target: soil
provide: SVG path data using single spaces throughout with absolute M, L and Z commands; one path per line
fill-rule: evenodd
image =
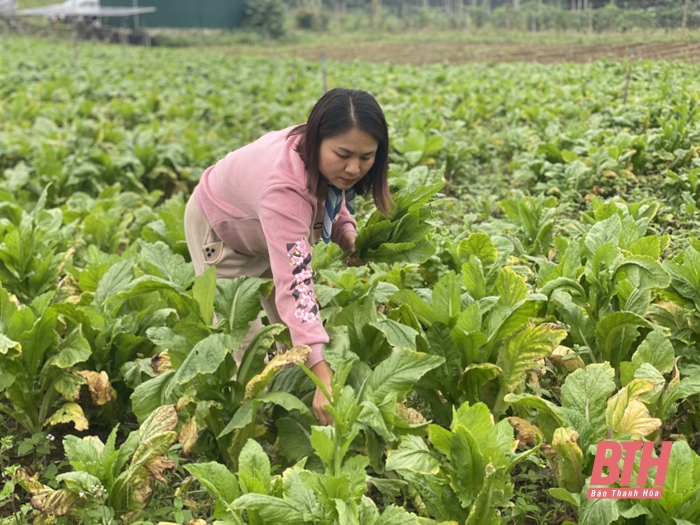
M 584 63 L 600 59 L 623 60 L 630 57 L 648 60 L 670 60 L 690 62 L 700 62 L 700 41 L 662 42 L 618 44 L 614 45 L 600 44 L 535 44 L 519 42 L 451 42 L 377 43 L 366 42 L 353 45 L 313 45 L 253 51 L 249 48 L 244 51 L 239 48 L 225 48 L 224 52 L 236 54 L 242 52 L 250 54 L 295 56 L 300 59 L 315 61 L 324 55 L 326 59 L 342 62 L 358 60 L 367 62 L 424 65 L 422 64 L 448 62 L 454 65 L 475 62 L 529 62 L 548 63 L 569 62 Z

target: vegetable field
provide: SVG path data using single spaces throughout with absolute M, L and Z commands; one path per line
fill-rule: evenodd
M 252 525 L 474 525 L 478 524 L 687 525 L 700 523 L 700 241 L 695 237 L 700 219 L 700 77 L 696 66 L 662 62 L 566 64 L 381 65 L 328 62 L 328 85 L 364 89 L 377 96 L 390 125 L 391 187 L 396 206 L 388 218 L 377 215 L 371 202 L 357 202 L 359 267 L 347 267 L 338 245 L 316 245 L 313 255 L 316 293 L 331 341 L 323 351 L 335 374 L 329 398 L 334 425 L 319 427 L 309 408 L 316 387 L 303 363 L 309 349 L 301 345 L 274 357 L 275 341 L 291 344 L 286 326 L 268 323 L 246 350 L 239 370 L 232 357 L 274 283 L 267 279 L 217 280 L 211 269 L 195 279 L 182 228 L 185 203 L 203 170 L 228 152 L 269 131 L 304 121 L 323 89 L 319 64 L 288 58 L 230 56 L 215 51 L 136 49 L 80 44 L 77 56 L 66 44 L 8 38 L 0 43 L 0 412 L 0 523 Z M 607 440 L 674 442 L 661 500 L 587 499 L 597 442 Z

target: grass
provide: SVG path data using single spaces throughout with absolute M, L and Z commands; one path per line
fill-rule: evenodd
M 28 9 L 33 8 L 42 7 L 63 2 L 60 0 L 18 0 L 16 1 L 18 9 Z

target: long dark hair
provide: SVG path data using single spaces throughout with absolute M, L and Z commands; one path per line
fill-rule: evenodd
M 376 208 L 385 216 L 390 212 L 390 208 L 393 203 L 388 186 L 388 151 L 389 147 L 388 128 L 383 112 L 373 96 L 364 91 L 341 88 L 337 88 L 329 91 L 318 101 L 312 110 L 306 123 L 295 127 L 288 136 L 303 135 L 295 148 L 304 161 L 307 173 L 307 188 L 310 193 L 317 194 L 320 178 L 319 163 L 320 145 L 322 140 L 339 135 L 356 128 L 372 136 L 378 144 L 374 163 L 366 175 L 354 185 L 355 193 L 367 196 L 371 189 Z

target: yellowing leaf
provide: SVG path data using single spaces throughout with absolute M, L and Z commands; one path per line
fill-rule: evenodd
M 199 435 L 200 430 L 196 422 L 196 418 L 192 417 L 183 425 L 178 435 L 178 442 L 182 444 L 182 449 L 184 454 L 189 454 L 189 453 L 196 443 Z
M 43 484 L 38 481 L 39 472 L 35 473 L 33 476 L 29 476 L 24 468 L 20 468 L 13 474 L 13 480 L 21 486 L 26 492 L 32 493 L 43 488 Z
M 163 471 L 175 468 L 175 463 L 164 456 L 157 456 L 149 459 L 144 466 L 154 478 L 164 484 L 167 484 L 167 480 L 163 476 Z
M 645 404 L 634 398 L 629 404 L 624 413 L 622 418 L 613 430 L 617 434 L 630 434 L 632 440 L 640 440 L 660 428 L 662 423 L 660 419 L 652 418 Z
M 0 354 L 8 354 L 9 351 L 12 350 L 20 354 L 22 348 L 20 343 L 9 339 L 5 334 L 0 334 Z
M 38 480 L 38 473 L 30 477 L 23 468 L 19 468 L 13 475 L 13 480 L 23 488 L 30 496 L 30 501 L 33 507 L 43 513 L 53 516 L 61 516 L 69 514 L 82 502 L 78 494 L 65 490 L 55 490 L 42 484 Z
M 169 370 L 173 369 L 168 350 L 165 350 L 155 355 L 151 360 L 151 366 L 155 374 L 159 375 Z
M 566 346 L 558 345 L 552 352 L 550 359 L 557 364 L 563 366 L 569 373 L 581 368 L 585 368 L 585 364 L 579 355 L 572 349 Z
M 77 401 L 80 394 L 80 387 L 86 382 L 80 377 L 70 373 L 62 373 L 57 379 L 53 387 L 68 401 Z
M 296 345 L 286 352 L 282 354 L 277 354 L 265 367 L 261 373 L 251 378 L 246 387 L 245 399 L 254 398 L 268 385 L 276 373 L 285 366 L 292 364 L 304 364 L 312 349 L 307 345 Z
M 512 307 L 522 300 L 524 300 L 528 293 L 525 281 L 522 277 L 506 266 L 501 271 L 498 276 L 495 286 L 499 299 L 499 304 L 505 306 Z
M 80 431 L 88 429 L 88 422 L 81 407 L 75 403 L 67 403 L 53 414 L 46 422 L 45 425 L 56 425 L 62 423 L 66 423 L 70 422 L 74 423 L 75 430 Z
M 55 490 L 45 487 L 35 492 L 31 498 L 31 504 L 37 510 L 43 513 L 53 516 L 64 516 L 72 513 L 81 501 L 79 494 L 63 489 L 59 490 Z
M 578 443 L 578 432 L 567 428 L 559 428 L 555 430 L 552 441 L 551 448 L 547 447 L 543 448 L 543 450 L 555 467 L 555 473 L 560 487 L 574 493 L 580 492 L 584 486 L 585 478 L 582 472 L 583 466 L 583 455 Z
M 134 475 L 130 477 L 129 481 L 132 490 L 128 491 L 127 498 L 127 507 L 129 512 L 123 516 L 123 520 L 127 523 L 131 523 L 136 516 L 146 507 L 151 500 L 155 483 L 155 478 L 147 469 L 142 467 Z
M 513 392 L 523 381 L 525 372 L 531 368 L 538 359 L 551 355 L 552 349 L 562 341 L 567 335 L 566 331 L 557 325 L 547 323 L 537 326 L 529 325 L 509 340 L 505 348 L 498 355 L 497 366 L 502 370 L 499 380 L 504 393 Z
M 536 446 L 536 440 L 535 436 L 540 436 L 543 442 L 545 438 L 541 430 L 537 426 L 526 420 L 518 417 L 509 417 L 508 421 L 514 429 L 516 433 L 516 437 L 520 446 Z
M 403 403 L 397 403 L 396 408 L 396 416 L 404 421 L 409 424 L 413 424 L 417 425 L 426 423 L 426 420 L 422 414 L 415 409 L 408 407 Z
M 640 440 L 658 429 L 662 424 L 661 420 L 652 417 L 644 404 L 638 398 L 645 393 L 654 389 L 654 384 L 649 380 L 635 379 L 608 400 L 606 412 L 606 424 L 613 437 L 628 434 L 634 440 Z
M 87 370 L 76 372 L 76 374 L 84 379 L 88 385 L 92 400 L 98 406 L 104 405 L 113 399 L 115 392 L 110 383 L 108 375 L 105 371 L 97 372 Z
M 180 397 L 176 403 L 175 408 L 177 412 L 181 411 L 190 404 L 192 403 L 196 403 L 196 399 L 193 397 L 189 395 L 185 395 L 181 397 Z

